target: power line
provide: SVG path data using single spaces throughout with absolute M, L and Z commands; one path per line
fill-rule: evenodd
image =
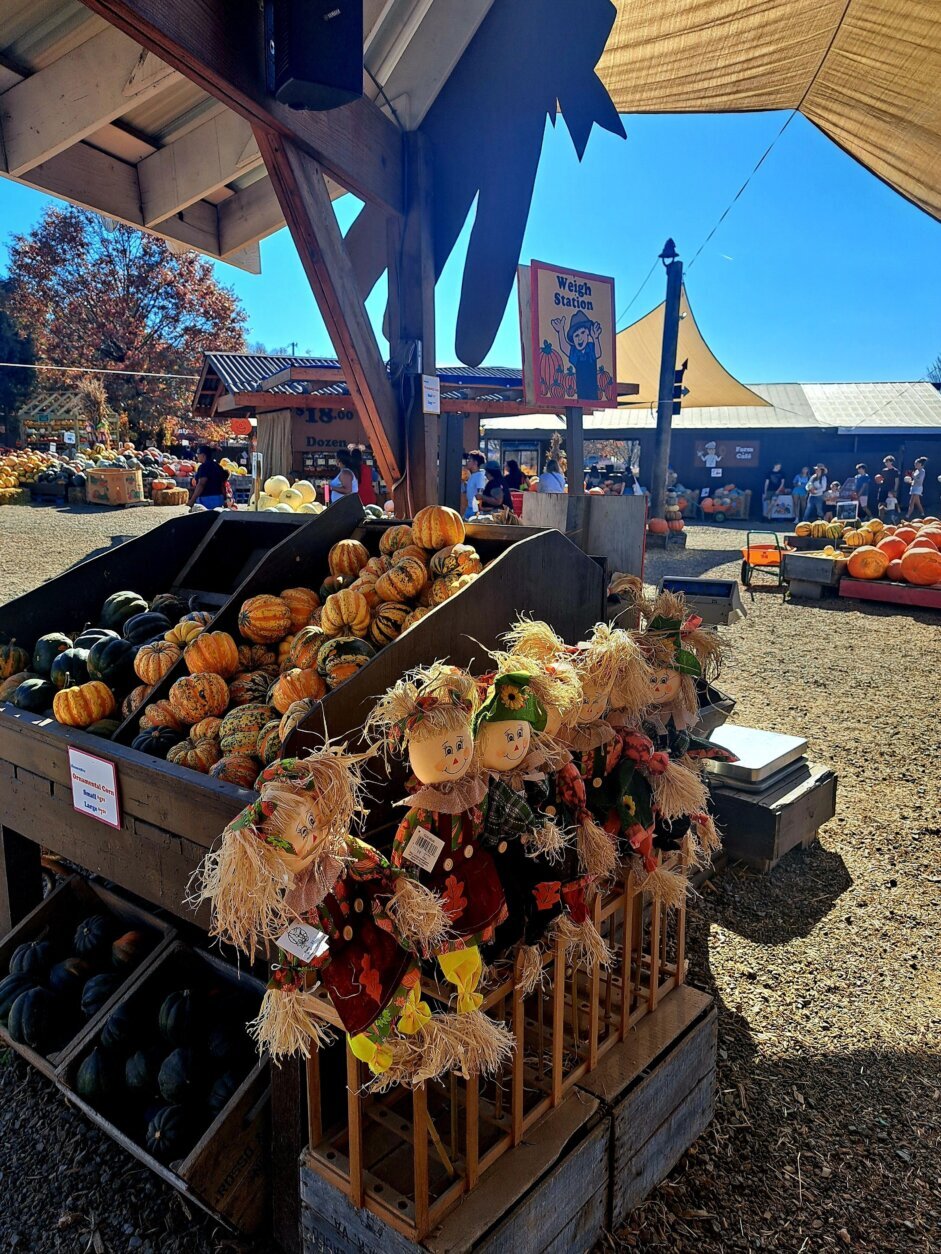
M 622 320 L 637 300 L 648 283 L 656 268 L 658 260 L 660 260 L 659 255 L 654 261 L 650 269 L 629 303 L 618 316 L 616 320 L 616 328 L 619 328 Z
M 177 374 L 166 372 L 154 372 L 86 367 L 85 366 L 75 367 L 36 364 L 0 362 L 0 368 L 16 368 L 92 374 L 121 375 L 149 378 L 175 378 L 187 380 L 196 380 L 201 376 L 186 374 Z

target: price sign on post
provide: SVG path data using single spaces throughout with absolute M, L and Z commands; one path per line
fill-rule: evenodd
M 68 752 L 73 804 L 74 809 L 114 828 L 121 828 L 122 824 L 115 764 L 104 759 L 75 748 L 70 747 Z
M 438 376 L 422 375 L 423 414 L 440 415 L 441 411 L 441 397 L 440 380 Z
M 55 454 L 57 451 L 57 443 L 53 441 L 49 443 L 48 448 L 48 453 Z
M 76 445 L 76 436 L 74 432 L 65 432 L 63 436 L 64 443 L 68 445 Z

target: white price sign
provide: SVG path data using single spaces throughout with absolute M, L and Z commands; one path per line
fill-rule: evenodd
M 50 442 L 48 446 L 48 452 L 53 454 L 57 452 L 57 442 Z
M 441 415 L 441 395 L 440 380 L 438 376 L 422 375 L 423 414 Z
M 445 842 L 423 827 L 417 826 L 403 853 L 404 859 L 413 863 L 428 872 L 433 870 L 441 853 L 445 846 Z
M 308 964 L 327 949 L 328 937 L 322 931 L 302 923 L 296 923 L 287 929 L 276 941 L 279 948 Z
M 72 445 L 76 444 L 76 436 L 74 432 L 65 432 L 63 436 L 65 444 Z
M 73 803 L 74 809 L 114 828 L 120 828 L 122 824 L 115 764 L 81 750 L 71 747 L 68 751 Z

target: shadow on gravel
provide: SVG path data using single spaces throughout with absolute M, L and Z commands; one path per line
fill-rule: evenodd
M 66 570 L 70 570 L 110 551 L 128 541 L 135 538 L 134 535 L 115 535 L 110 538 L 110 544 L 106 546 L 101 546 L 91 551 L 77 561 L 71 564 Z
M 936 624 L 941 618 L 941 612 L 934 610 L 891 603 L 882 603 L 838 597 L 814 601 L 794 600 L 793 604 L 797 608 L 809 606 L 816 610 L 821 610 L 838 614 L 859 613 L 869 617 L 898 619 L 902 617 L 930 625 Z
M 655 567 L 657 582 L 661 576 L 675 573 L 684 577 L 699 577 L 729 563 L 741 563 L 741 548 L 723 549 L 707 549 L 687 548 L 683 550 L 648 550 L 645 561 L 645 578 L 651 578 Z

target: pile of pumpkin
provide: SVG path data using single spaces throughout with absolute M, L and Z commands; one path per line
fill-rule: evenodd
M 261 768 L 276 760 L 288 735 L 330 690 L 337 688 L 430 610 L 467 586 L 483 568 L 476 549 L 464 543 L 465 527 L 457 511 L 435 505 L 417 513 L 412 525 L 395 525 L 382 533 L 379 556 L 373 557 L 362 543 L 353 539 L 337 541 L 328 554 L 329 574 L 318 591 L 304 587 L 285 588 L 279 595 L 257 595 L 244 602 L 238 613 L 238 639 L 226 632 L 181 624 L 165 641 L 142 649 L 147 667 L 145 682 L 152 684 L 168 673 L 181 654 L 176 637 L 187 636 L 181 653 L 189 674 L 173 683 L 166 698 L 144 705 L 134 748 L 245 788 L 252 788 Z
M 841 540 L 845 532 L 849 530 L 843 523 L 834 521 L 828 522 L 819 520 L 812 522 L 801 521 L 795 525 L 795 534 L 800 537 L 820 539 Z
M 885 579 L 917 586 L 941 585 L 941 521 L 934 516 L 921 520 L 886 527 L 879 519 L 869 520 L 861 527 L 844 531 L 841 538 L 842 545 L 850 549 L 847 572 L 850 577 L 863 580 Z
M 153 947 L 156 935 L 144 931 L 126 930 L 126 924 L 116 916 L 95 914 L 80 921 L 69 946 L 44 938 L 21 943 L 12 953 L 7 974 L 0 982 L 0 1022 L 13 1040 L 45 1056 L 60 1049 L 110 1000 Z

